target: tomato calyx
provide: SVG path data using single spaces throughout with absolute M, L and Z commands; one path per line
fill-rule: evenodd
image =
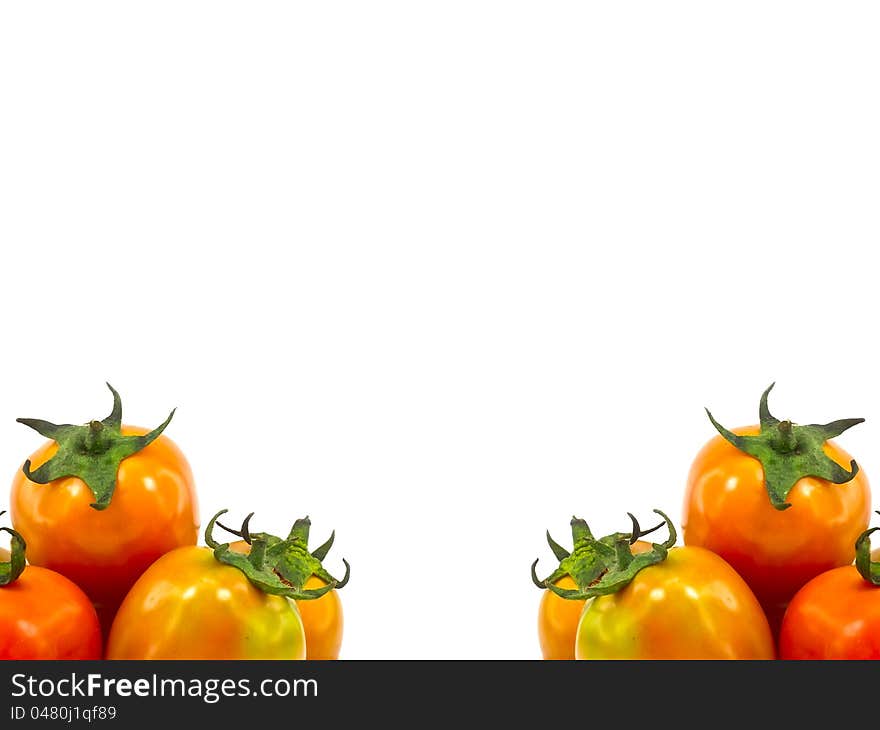
M 142 450 L 160 436 L 172 419 L 175 410 L 155 429 L 144 435 L 132 436 L 122 434 L 122 408 L 119 393 L 107 382 L 113 397 L 113 407 L 110 415 L 100 421 L 94 420 L 84 425 L 54 424 L 40 419 L 18 418 L 17 422 L 24 424 L 58 444 L 57 454 L 32 472 L 30 459 L 25 462 L 21 470 L 29 480 L 38 484 L 47 484 L 60 478 L 75 477 L 80 479 L 90 488 L 95 500 L 90 506 L 97 510 L 104 510 L 109 506 L 116 486 L 117 474 L 122 461 Z
M 871 556 L 871 547 L 870 538 L 873 533 L 879 531 L 880 527 L 875 527 L 864 531 L 859 537 L 855 544 L 856 557 L 855 561 L 856 567 L 860 574 L 866 581 L 875 586 L 880 586 L 880 561 L 872 561 Z M 880 510 L 876 513 L 880 516 Z
M 21 534 L 11 528 L 5 527 L 0 527 L 0 532 L 6 532 L 11 536 L 10 547 L 10 561 L 0 562 L 0 587 L 8 585 L 12 583 L 19 577 L 26 567 L 26 543 Z M 0 511 L 0 516 L 4 515 L 6 511 Z
M 284 596 L 296 600 L 314 600 L 334 589 L 340 589 L 347 584 L 350 574 L 350 566 L 344 558 L 345 574 L 341 580 L 337 580 L 323 567 L 322 562 L 332 546 L 335 538 L 335 530 L 327 541 L 309 553 L 308 548 L 310 521 L 308 517 L 296 520 L 288 536 L 284 539 L 265 533 L 251 533 L 248 525 L 254 513 L 250 513 L 244 520 L 239 530 L 234 530 L 218 522 L 218 518 L 229 510 L 223 509 L 209 521 L 205 531 L 205 543 L 213 550 L 215 559 L 240 570 L 252 584 L 267 594 Z M 244 540 L 251 548 L 247 554 L 231 551 L 229 543 L 218 543 L 213 536 L 213 530 L 215 525 Z M 306 582 L 311 576 L 316 576 L 325 582 L 324 586 L 312 589 L 303 588 Z
M 763 467 L 766 491 L 774 508 L 781 511 L 792 506 L 787 500 L 788 495 L 797 482 L 804 477 L 816 477 L 834 484 L 843 484 L 852 480 L 860 472 L 856 460 L 851 460 L 849 471 L 827 456 L 823 449 L 825 442 L 841 434 L 851 427 L 864 422 L 863 418 L 842 419 L 825 424 L 797 425 L 788 420 L 781 421 L 770 414 L 768 406 L 768 395 L 776 383 L 772 383 L 762 394 L 759 407 L 760 431 L 758 435 L 738 435 L 721 426 L 707 408 L 706 412 L 712 424 L 723 438 L 741 451 L 757 459 Z
M 596 539 L 583 519 L 573 517 L 571 522 L 574 549 L 570 552 L 553 540 L 548 531 L 547 540 L 555 556 L 560 562 L 558 568 L 542 581 L 536 575 L 537 558 L 531 566 L 532 579 L 537 587 L 548 590 L 565 599 L 582 600 L 618 592 L 630 583 L 641 570 L 665 560 L 669 549 L 676 543 L 677 533 L 671 521 L 661 510 L 654 510 L 664 521 L 644 532 L 632 513 L 627 513 L 632 522 L 632 530 L 628 533 L 615 533 Z M 631 546 L 642 537 L 655 531 L 665 525 L 669 533 L 667 540 L 660 544 L 651 543 L 651 551 L 633 554 Z M 577 587 L 573 589 L 560 588 L 555 582 L 567 575 L 573 579 Z

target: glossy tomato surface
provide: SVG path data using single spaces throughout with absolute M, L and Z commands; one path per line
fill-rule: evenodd
M 135 584 L 121 605 L 113 623 L 107 647 L 107 659 L 306 659 L 306 645 L 302 622 L 294 601 L 279 596 L 267 595 L 251 584 L 242 572 L 235 568 L 218 562 L 210 549 L 202 547 L 183 547 L 166 554 L 154 563 Z
M 780 659 L 851 659 L 855 660 L 880 659 L 880 588 L 865 581 L 854 566 L 845 566 L 823 573 L 806 584 L 793 598 L 783 619 L 780 637 Z
M 303 624 L 306 640 L 307 660 L 334 660 L 338 659 L 342 643 L 344 626 L 342 604 L 338 592 L 334 589 L 317 599 L 295 601 Z M 313 575 L 305 582 L 304 589 L 320 588 L 326 584 L 323 580 Z M 232 551 L 248 554 L 251 546 L 243 541 L 236 541 L 229 546 Z
M 35 566 L 28 566 L 16 580 L 0 588 L 0 659 L 63 660 L 101 659 L 102 650 L 101 630 L 95 610 L 88 598 L 76 585 L 58 573 Z
M 850 482 L 839 485 L 808 477 L 797 482 L 788 497 L 791 507 L 778 511 L 771 504 L 765 488 L 763 468 L 758 460 L 740 451 L 720 436 L 716 436 L 703 447 L 693 463 L 688 480 L 684 508 L 683 527 L 685 544 L 704 547 L 720 555 L 738 571 L 762 602 L 771 605 L 787 602 L 801 586 L 819 573 L 854 562 L 854 542 L 867 527 L 870 515 L 870 488 L 863 470 Z M 825 454 L 849 470 L 851 456 L 829 440 L 824 447 Z M 758 433 L 758 427 L 735 429 L 736 434 L 753 435 Z
M 27 542 L 29 562 L 61 573 L 80 586 L 95 603 L 107 627 L 115 610 L 129 589 L 149 565 L 163 554 L 178 547 L 196 544 L 198 527 L 196 495 L 191 470 L 183 454 L 173 441 L 163 435 L 141 451 L 121 462 L 117 475 L 117 485 L 109 507 L 100 511 L 90 507 L 95 497 L 79 478 L 63 478 L 43 485 L 32 482 L 19 469 L 13 480 L 10 509 L 13 525 Z M 58 448 L 55 442 L 48 442 L 30 457 L 34 469 L 52 457 Z M 146 429 L 125 426 L 122 432 L 127 435 L 145 434 Z
M 756 598 L 740 576 L 720 557 L 702 548 L 682 547 L 671 549 L 665 561 L 641 570 L 630 584 L 617 593 L 592 599 L 584 609 L 578 629 L 576 659 L 774 659 L 774 644 L 766 618 Z

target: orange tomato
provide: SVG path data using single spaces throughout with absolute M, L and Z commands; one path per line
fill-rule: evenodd
M 538 615 L 538 634 L 542 655 L 545 660 L 573 660 L 578 624 L 585 604 L 584 600 L 565 599 L 546 589 L 541 596 Z M 576 582 L 568 574 L 553 583 L 563 589 L 576 589 Z
M 13 479 L 10 510 L 14 526 L 28 543 L 28 558 L 32 564 L 57 571 L 79 585 L 94 602 L 105 626 L 109 626 L 116 608 L 137 579 L 157 558 L 176 547 L 196 544 L 198 527 L 196 495 L 191 470 L 182 452 L 168 437 L 162 435 L 142 450 L 123 460 L 119 466 L 115 491 L 107 509 L 97 510 L 90 506 L 95 500 L 93 493 L 81 479 L 75 477 L 61 478 L 46 484 L 33 483 L 19 470 Z M 31 456 L 32 468 L 36 469 L 56 454 L 57 444 L 49 441 Z M 123 435 L 144 435 L 147 429 L 123 425 Z
M 343 635 L 343 619 L 342 604 L 337 590 L 333 589 L 319 598 L 312 600 L 297 600 L 296 602 L 304 627 L 306 640 L 307 660 L 336 660 L 339 656 Z M 319 588 L 327 584 L 316 576 L 312 576 L 304 585 L 305 589 Z
M 12 557 L 4 549 L 0 560 L 0 660 L 15 659 L 42 660 L 99 659 L 101 655 L 101 630 L 94 608 L 84 593 L 72 582 L 55 572 L 26 564 L 26 545 L 20 534 L 3 526 L 2 531 L 12 535 Z
M 282 596 L 266 594 L 258 588 L 237 568 L 218 562 L 210 549 L 202 547 L 182 547 L 166 554 L 153 563 L 134 585 L 122 603 L 112 625 L 107 648 L 107 659 L 306 659 L 306 640 L 302 622 L 294 601 Z
M 835 484 L 813 477 L 801 478 L 786 497 L 791 506 L 783 511 L 773 508 L 765 488 L 763 467 L 757 459 L 741 451 L 719 435 L 710 440 L 698 454 L 690 470 L 685 499 L 683 526 L 685 544 L 707 548 L 721 556 L 740 573 L 761 601 L 769 606 L 783 604 L 811 578 L 830 569 L 853 563 L 855 541 L 868 524 L 870 509 L 870 487 L 862 470 L 850 482 Z M 822 448 L 826 455 L 845 468 L 850 466 L 851 456 L 830 440 Z M 759 430 L 757 426 L 733 430 L 737 435 L 756 435 Z
M 616 593 L 594 597 L 585 606 L 578 628 L 575 654 L 577 659 L 774 659 L 774 645 L 769 626 L 759 603 L 743 580 L 724 560 L 707 550 L 693 547 L 670 548 L 666 560 L 640 570 L 629 584 Z
M 565 599 L 549 590 L 545 590 L 540 601 L 538 616 L 538 634 L 543 660 L 574 660 L 578 626 L 586 600 Z M 566 574 L 554 583 L 558 587 L 566 589 L 576 589 L 576 582 Z M 651 549 L 650 543 L 638 541 L 631 546 L 632 553 L 637 554 Z

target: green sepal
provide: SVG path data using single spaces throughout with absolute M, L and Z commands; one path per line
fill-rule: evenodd
M 21 534 L 11 528 L 5 527 L 0 527 L 0 531 L 8 533 L 11 537 L 10 546 L 10 560 L 5 562 L 0 562 L 0 586 L 5 586 L 11 584 L 19 577 L 26 567 L 26 543 Z M 6 511 L 1 511 L 0 516 L 4 515 Z
M 855 460 L 851 460 L 850 469 L 846 470 L 825 454 L 823 449 L 824 443 L 865 420 L 861 418 L 843 419 L 824 424 L 797 425 L 789 421 L 780 421 L 770 414 L 767 401 L 774 382 L 762 394 L 759 407 L 760 431 L 759 435 L 738 435 L 721 426 L 715 419 L 710 411 L 706 409 L 709 419 L 720 435 L 739 450 L 757 459 L 763 467 L 766 490 L 773 506 L 778 510 L 784 510 L 791 506 L 786 500 L 791 490 L 800 479 L 807 477 L 817 477 L 834 484 L 843 484 L 850 481 L 858 474 L 859 468 Z
M 871 547 L 870 538 L 873 533 L 879 531 L 880 527 L 874 527 L 865 531 L 860 535 L 855 544 L 856 557 L 855 561 L 856 567 L 862 577 L 874 586 L 880 586 L 880 562 L 871 561 Z M 876 513 L 880 516 L 880 510 Z
M 664 561 L 677 539 L 677 533 L 671 521 L 661 510 L 653 510 L 665 520 L 649 530 L 642 531 L 638 522 L 632 514 L 628 514 L 634 526 L 630 533 L 614 533 L 598 539 L 594 538 L 586 522 L 574 516 L 571 521 L 573 549 L 570 553 L 553 541 L 548 531 L 547 539 L 554 554 L 560 561 L 558 568 L 542 581 L 536 575 L 537 559 L 531 566 L 532 581 L 541 589 L 547 589 L 565 599 L 582 600 L 618 592 L 630 583 L 641 570 Z M 642 537 L 660 528 L 665 524 L 670 536 L 662 543 L 652 543 L 652 550 L 634 555 L 630 546 Z M 573 589 L 560 588 L 554 584 L 566 574 L 572 578 L 577 587 Z
M 147 434 L 136 436 L 122 435 L 122 409 L 120 396 L 114 388 L 106 383 L 113 396 L 113 408 L 109 416 L 100 421 L 95 420 L 83 425 L 55 424 L 39 419 L 19 418 L 18 421 L 57 443 L 58 447 L 56 454 L 32 472 L 30 459 L 25 462 L 21 470 L 29 480 L 38 484 L 47 484 L 60 478 L 75 477 L 80 479 L 90 488 L 95 500 L 90 506 L 99 511 L 109 507 L 116 485 L 117 474 L 122 461 L 142 450 L 160 436 L 173 418 L 175 410 L 171 412 L 164 422 Z
M 252 584 L 267 594 L 283 596 L 296 600 L 314 600 L 334 589 L 340 589 L 346 585 L 350 576 L 350 566 L 344 558 L 345 573 L 341 581 L 335 578 L 322 566 L 322 561 L 332 546 L 335 536 L 335 530 L 326 542 L 312 552 L 308 550 L 310 521 L 308 517 L 296 520 L 288 536 L 284 539 L 265 533 L 251 533 L 249 527 L 253 512 L 245 518 L 239 530 L 232 530 L 216 520 L 229 510 L 224 509 L 217 513 L 208 524 L 205 531 L 205 542 L 214 552 L 214 556 L 219 562 L 236 568 L 242 572 Z M 213 530 L 215 525 L 241 538 L 250 545 L 250 551 L 246 554 L 230 551 L 230 543 L 218 543 L 213 536 Z M 313 575 L 323 580 L 327 585 L 312 589 L 304 588 L 305 583 Z

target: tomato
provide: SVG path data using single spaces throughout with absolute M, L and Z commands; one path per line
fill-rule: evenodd
M 107 659 L 306 659 L 306 646 L 302 622 L 294 604 L 283 596 L 268 595 L 252 584 L 244 574 L 234 567 L 218 562 L 209 548 L 191 546 L 179 548 L 164 555 L 151 565 L 135 584 L 122 603 L 112 624 L 107 649 Z
M 45 443 L 28 460 L 12 481 L 11 510 L 14 527 L 28 540 L 30 563 L 57 571 L 78 584 L 95 603 L 104 626 L 108 628 L 115 610 L 133 584 L 152 562 L 171 549 L 196 543 L 198 527 L 196 495 L 191 470 L 181 450 L 166 436 L 157 434 L 167 423 L 148 433 L 145 429 L 121 425 L 121 403 L 113 388 L 114 410 L 109 418 L 80 427 L 62 427 L 21 419 L 56 440 Z M 96 441 L 91 451 L 80 443 L 89 437 Z M 68 459 L 60 463 L 52 457 Z M 130 453 L 146 441 L 146 445 Z
M 539 607 L 538 618 L 538 636 L 543 658 L 547 660 L 573 660 L 575 656 L 575 643 L 578 625 L 586 600 L 564 598 L 543 585 L 550 579 L 555 587 L 564 591 L 576 591 L 578 584 L 569 571 L 588 584 L 598 576 L 616 565 L 617 556 L 614 551 L 617 542 L 627 552 L 634 555 L 651 551 L 652 544 L 638 540 L 633 543 L 632 536 L 640 537 L 654 531 L 664 523 L 646 531 L 641 531 L 637 521 L 630 515 L 633 522 L 633 530 L 629 533 L 616 533 L 597 540 L 593 538 L 587 523 L 578 518 L 573 518 L 571 523 L 574 548 L 572 553 L 561 547 L 547 534 L 548 543 L 560 562 L 560 567 L 545 581 L 538 580 L 533 568 L 533 581 L 544 590 Z
M 101 631 L 97 615 L 87 596 L 73 583 L 58 573 L 38 567 L 25 565 L 25 541 L 18 533 L 7 528 L 0 528 L 13 535 L 13 551 L 11 557 L 7 550 L 0 566 L 0 651 L 0 659 L 63 660 L 101 659 Z
M 337 589 L 332 588 L 316 598 L 309 600 L 297 600 L 296 604 L 302 619 L 306 638 L 307 660 L 338 660 L 343 636 L 343 616 L 342 605 Z M 331 579 L 338 588 L 344 586 L 347 579 L 337 582 L 326 573 L 322 577 L 313 573 L 305 580 L 303 587 L 308 590 L 320 590 L 325 588 Z M 297 532 L 302 540 L 302 546 L 307 551 L 308 533 L 310 524 L 308 518 L 297 522 L 292 533 Z M 335 532 L 327 542 L 310 554 L 319 561 L 324 558 L 334 542 Z M 241 540 L 230 544 L 230 550 L 239 554 L 248 555 L 252 548 L 248 542 Z M 239 536 L 247 535 L 252 541 L 253 537 L 248 530 L 250 515 L 244 522 L 240 531 L 225 529 Z M 313 570 L 318 563 L 309 567 Z
M 574 550 L 570 553 L 547 536 L 551 548 L 560 562 L 559 568 L 543 581 L 539 581 L 532 564 L 532 581 L 566 600 L 584 603 L 577 629 L 574 650 L 575 659 L 773 659 L 774 647 L 769 625 L 758 601 L 740 576 L 723 559 L 701 548 L 672 548 L 678 538 L 675 527 L 663 511 L 654 510 L 665 522 L 644 533 L 631 513 L 632 533 L 618 533 L 596 540 L 583 520 L 572 519 Z M 663 543 L 651 543 L 646 550 L 632 550 L 631 542 L 664 525 L 668 528 L 669 536 Z M 556 584 L 564 576 L 569 576 L 577 587 L 570 589 Z
M 14 583 L 0 588 L 0 624 L 5 628 L 0 634 L 0 659 L 101 659 L 101 628 L 94 608 L 86 595 L 72 582 L 56 572 L 35 566 L 28 566 Z
M 111 629 L 107 651 L 107 659 L 307 659 L 307 637 L 296 599 L 314 600 L 326 597 L 339 583 L 320 567 L 320 561 L 307 553 L 307 558 L 300 553 L 301 539 L 308 526 L 307 520 L 298 520 L 289 539 L 275 542 L 263 533 L 249 534 L 246 518 L 240 533 L 252 547 L 216 543 L 211 532 L 223 510 L 209 522 L 205 535 L 209 547 L 183 547 L 166 554 L 147 569 L 122 602 Z M 318 571 L 327 579 L 321 587 L 307 587 L 306 582 Z
M 306 638 L 307 660 L 333 660 L 338 659 L 342 643 L 343 633 L 343 618 L 342 605 L 338 591 L 334 589 L 314 600 L 300 600 L 296 601 L 303 622 Z M 327 583 L 316 576 L 311 576 L 303 586 L 307 589 L 321 588 Z
M 710 440 L 698 454 L 690 470 L 685 499 L 683 525 L 685 545 L 705 547 L 732 564 L 771 613 L 778 613 L 794 593 L 814 576 L 832 568 L 852 563 L 855 540 L 867 525 L 870 511 L 870 490 L 867 478 L 845 451 L 828 439 L 861 420 L 857 418 L 819 426 L 799 426 L 773 419 L 766 407 L 767 390 L 761 400 L 762 425 L 728 430 L 715 423 L 721 434 Z
M 567 600 L 550 591 L 545 589 L 541 598 L 538 621 L 538 634 L 542 655 L 545 660 L 573 660 L 577 628 L 586 600 Z M 567 574 L 555 582 L 556 586 L 566 589 L 576 589 L 576 582 Z
M 665 561 L 641 569 L 626 587 L 613 594 L 596 596 L 585 608 L 578 628 L 575 654 L 577 659 L 774 659 L 774 645 L 769 625 L 759 603 L 742 578 L 721 558 L 707 550 L 694 547 L 671 548 Z
M 880 590 L 865 581 L 854 566 L 844 566 L 826 572 L 812 579 L 793 598 L 785 614 L 780 635 L 780 659 L 880 659 Z
M 870 556 L 869 537 L 874 530 L 868 530 L 860 536 L 856 543 L 857 561 L 856 566 L 844 566 L 825 572 L 809 581 L 793 598 L 785 614 L 780 635 L 780 659 L 848 659 L 857 660 L 880 659 L 880 563 L 875 560 L 879 555 Z
M 307 654 L 306 658 L 310 660 L 334 660 L 338 658 L 342 643 L 343 629 L 343 619 L 342 604 L 337 591 L 334 589 L 317 599 L 296 601 L 297 608 L 301 617 L 305 633 Z M 313 574 L 304 584 L 305 589 L 319 588 L 328 584 Z M 231 550 L 244 554 L 250 553 L 250 546 L 245 541 L 236 541 L 229 546 Z

